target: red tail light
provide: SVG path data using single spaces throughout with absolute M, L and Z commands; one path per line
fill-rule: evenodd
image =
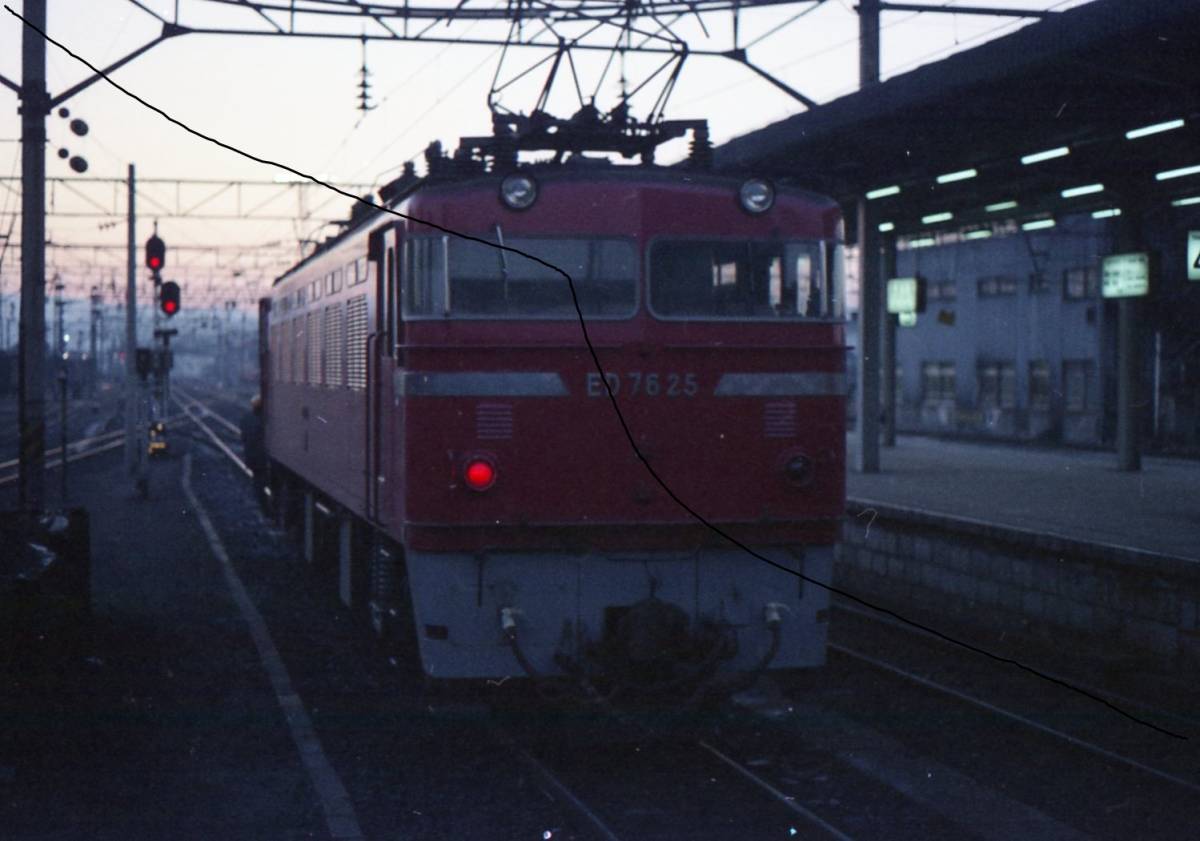
M 464 470 L 464 481 L 469 488 L 476 491 L 487 491 L 496 481 L 496 470 L 494 465 L 490 460 L 478 457 L 473 457 L 467 463 Z

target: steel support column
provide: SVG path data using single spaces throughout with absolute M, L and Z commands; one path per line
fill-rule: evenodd
M 1139 401 L 1142 350 L 1140 344 L 1140 321 L 1144 310 L 1141 298 L 1119 298 L 1117 333 L 1117 469 L 1123 471 L 1141 471 L 1140 435 L 1141 415 Z M 1146 251 L 1144 235 L 1144 211 L 1146 199 L 1139 185 L 1126 185 L 1121 191 L 1122 214 L 1117 224 L 1117 252 L 1122 253 Z M 1153 275 L 1157 265 L 1151 261 L 1150 294 L 1155 294 L 1159 279 Z
M 19 344 L 19 424 L 20 438 L 18 495 L 21 510 L 39 512 L 45 504 L 45 376 L 46 358 L 45 335 L 45 121 L 49 99 L 46 87 L 46 51 L 44 38 L 28 26 L 22 28 L 22 73 L 21 100 L 22 132 L 22 275 Z M 32 26 L 46 30 L 46 0 L 24 0 L 23 14 Z
M 880 468 L 879 434 L 880 372 L 880 332 L 882 305 L 878 221 L 867 199 L 859 198 L 857 210 L 859 263 L 858 361 L 857 420 L 856 434 L 858 438 L 854 468 L 862 473 L 877 473 Z M 879 0 L 861 0 L 858 8 L 860 20 L 860 89 L 866 89 L 879 82 L 880 57 Z
M 887 447 L 894 447 L 896 442 L 896 413 L 897 397 L 896 393 L 897 325 L 897 315 L 887 312 L 886 300 L 881 308 L 882 326 L 882 349 L 881 353 L 882 379 L 882 416 L 883 420 L 882 435 L 882 446 Z M 892 232 L 883 237 L 882 285 L 888 280 L 897 276 L 897 260 L 896 237 Z

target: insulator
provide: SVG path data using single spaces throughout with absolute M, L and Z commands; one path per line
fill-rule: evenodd
M 690 144 L 689 157 L 691 168 L 702 170 L 711 170 L 713 165 L 713 149 L 707 125 L 705 124 L 692 129 L 692 139 Z

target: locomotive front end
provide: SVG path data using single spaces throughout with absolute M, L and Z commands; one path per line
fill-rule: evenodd
M 404 278 L 404 366 L 394 372 L 396 461 L 405 467 L 393 514 L 400 527 L 421 661 L 435 678 L 570 675 L 585 681 L 644 690 L 701 684 L 727 673 L 819 665 L 824 659 L 832 555 L 844 506 L 844 332 L 840 317 L 840 222 L 833 202 L 756 183 L 641 175 L 543 178 L 530 205 L 466 210 L 468 196 L 451 194 L 413 210 L 424 219 L 471 217 L 480 242 L 414 228 L 407 233 Z

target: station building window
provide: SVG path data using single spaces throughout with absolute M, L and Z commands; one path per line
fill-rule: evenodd
M 1030 274 L 1029 279 L 1029 289 L 1030 293 L 1045 293 L 1051 291 L 1051 284 L 1049 278 L 1043 273 L 1039 271 Z
M 1014 278 L 1005 276 L 989 276 L 978 279 L 978 298 L 1014 296 L 1017 292 L 1017 283 Z
M 956 393 L 956 378 L 955 363 L 951 361 L 924 361 L 922 365 L 922 393 L 924 402 L 954 402 Z
M 979 392 L 979 408 L 1012 409 L 1016 407 L 1016 373 L 1014 363 L 1001 361 L 984 361 L 979 363 L 977 371 Z
M 1063 279 L 1063 292 L 1065 300 L 1078 300 L 1093 299 L 1098 296 L 1099 286 L 1099 269 L 1095 266 L 1083 266 L 1064 270 Z
M 930 282 L 926 284 L 926 302 L 954 303 L 957 299 L 957 282 L 952 280 L 936 282 Z
M 1092 372 L 1092 360 L 1063 360 L 1063 389 L 1065 408 L 1067 412 L 1079 412 L 1086 411 L 1089 407 Z
M 1047 411 L 1051 409 L 1052 405 L 1051 370 L 1050 363 L 1044 360 L 1036 360 L 1029 363 L 1029 408 L 1033 411 Z

